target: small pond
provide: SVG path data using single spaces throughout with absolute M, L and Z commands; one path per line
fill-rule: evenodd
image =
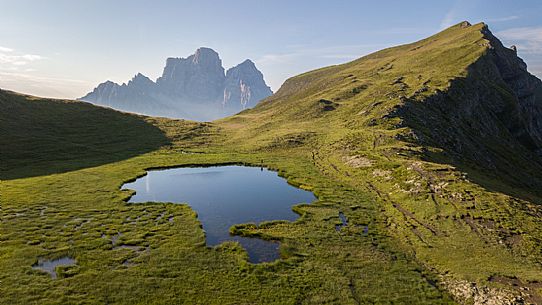
M 51 277 L 52 279 L 56 279 L 57 278 L 56 267 L 59 266 L 72 266 L 76 264 L 76 260 L 72 258 L 68 257 L 62 257 L 62 258 L 51 260 L 43 259 L 39 259 L 37 264 L 33 265 L 32 268 L 38 270 L 48 273 Z
M 284 178 L 279 177 L 277 173 L 263 168 L 240 166 L 218 166 L 214 167 L 188 167 L 149 171 L 146 176 L 140 178 L 133 182 L 125 184 L 122 188 L 135 190 L 136 194 L 128 201 L 132 203 L 153 202 L 164 202 L 187 203 L 195 210 L 206 234 L 206 242 L 210 247 L 231 240 L 239 242 L 247 251 L 251 262 L 255 263 L 272 261 L 279 258 L 278 242 L 267 241 L 255 238 L 249 238 L 229 235 L 229 229 L 233 224 L 250 223 L 260 223 L 264 221 L 279 220 L 286 220 L 293 221 L 299 216 L 292 211 L 292 205 L 303 203 L 310 203 L 316 199 L 312 193 L 289 185 Z

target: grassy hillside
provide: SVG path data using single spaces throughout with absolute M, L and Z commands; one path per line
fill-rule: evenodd
M 393 236 L 426 267 L 451 279 L 442 284 L 461 298 L 475 294 L 474 289 L 461 292 L 453 290 L 461 281 L 476 282 L 483 287 L 500 275 L 509 280 L 520 278 L 525 287 L 542 280 L 540 271 L 542 234 L 539 222 L 542 183 L 540 158 L 535 155 L 541 144 L 532 145 L 542 129 L 530 133 L 528 125 L 540 125 L 542 100 L 540 80 L 524 71 L 523 62 L 517 58 L 514 51 L 504 48 L 484 24 L 471 25 L 463 23 L 416 43 L 383 50 L 349 63 L 309 72 L 288 80 L 279 91 L 256 108 L 217 123 L 232 134 L 232 143 L 242 143 L 247 150 L 275 153 L 286 150 L 312 159 L 315 166 L 332 180 L 340 181 L 362 193 L 373 193 L 385 223 L 383 230 Z
M 66 104 L 105 112 L 123 119 L 127 128 L 152 128 L 141 138 L 157 146 L 133 146 L 131 155 L 100 163 L 44 172 L 32 173 L 32 155 L 12 153 L 8 164 L 30 164 L 20 171 L 11 166 L 9 179 L 0 184 L 2 216 L 0 224 L 0 303 L 23 304 L 89 303 L 150 304 L 417 304 L 542 302 L 542 231 L 539 187 L 540 182 L 536 114 L 541 104 L 539 82 L 521 68 L 521 63 L 496 40 L 483 24 L 471 25 L 462 23 L 421 41 L 381 51 L 346 64 L 319 69 L 289 79 L 277 93 L 252 109 L 214 123 L 193 123 L 185 121 L 138 117 L 75 103 Z M 277 170 L 292 184 L 315 192 L 318 201 L 293 208 L 301 216 L 297 222 L 235 227 L 239 234 L 281 240 L 282 261 L 255 265 L 246 262 L 246 253 L 235 242 L 208 249 L 195 214 L 188 206 L 168 203 L 125 204 L 128 193 L 118 187 L 151 167 L 222 163 L 227 162 L 261 164 Z M 77 266 L 61 269 L 56 281 L 30 267 L 39 259 L 67 256 L 77 259 Z M 100 141 L 102 133 L 89 134 L 85 140 L 118 153 L 113 128 L 105 129 L 109 146 Z M 59 153 L 73 151 L 73 146 L 54 139 L 48 149 Z M 349 225 L 336 232 L 335 225 L 340 223 L 339 211 L 347 217 Z M 30 120 L 42 122 L 50 119 L 33 112 Z M 77 163 L 63 156 L 57 165 Z M 63 124 L 57 134 L 65 134 L 71 125 Z M 123 245 L 140 246 L 140 251 L 116 246 Z M 23 108 L 35 102 L 20 99 Z M 46 153 L 43 162 L 50 162 L 51 154 Z M 60 102 L 43 100 L 44 105 Z M 6 128 L 18 123 L 10 121 Z
M 123 160 L 147 152 L 155 150 L 169 141 L 160 129 L 148 123 L 141 117 L 121 113 L 105 108 L 93 106 L 89 104 L 69 101 L 43 99 L 0 90 L 0 146 L 2 150 L 0 157 L 0 179 L 10 179 L 64 172 Z

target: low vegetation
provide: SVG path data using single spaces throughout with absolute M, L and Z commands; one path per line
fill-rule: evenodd
M 428 97 L 452 91 L 453 80 L 472 77 L 469 69 L 488 53 L 486 26 L 461 24 L 420 42 L 381 51 L 349 63 L 309 72 L 288 80 L 279 92 L 251 110 L 211 123 L 141 117 L 74 102 L 42 100 L 1 91 L 0 106 L 18 108 L 26 120 L 9 119 L 5 110 L 0 115 L 2 154 L 0 245 L 0 303 L 11 304 L 121 303 L 126 304 L 444 304 L 492 301 L 540 302 L 542 273 L 540 194 L 533 190 L 499 177 L 499 170 L 490 171 L 468 158 L 460 160 L 441 153 L 448 147 L 419 139 L 420 134 L 431 140 L 431 126 L 423 126 L 393 113 L 410 103 L 423 103 Z M 120 190 L 122 184 L 143 174 L 149 168 L 189 165 L 233 163 L 268 166 L 297 187 L 312 191 L 319 199 L 312 203 L 293 206 L 300 217 L 296 222 L 275 221 L 258 225 L 236 225 L 230 229 L 235 234 L 280 240 L 282 259 L 272 263 L 248 264 L 246 251 L 232 241 L 210 249 L 205 244 L 205 236 L 194 212 L 187 205 L 167 203 L 127 204 L 131 192 Z M 69 256 L 78 264 L 60 270 L 57 280 L 31 267 L 41 258 L 52 259 Z M 514 168 L 531 172 L 529 163 L 511 158 Z M 32 121 L 42 123 L 43 129 L 24 130 Z M 339 216 L 341 212 L 347 220 L 346 226 Z

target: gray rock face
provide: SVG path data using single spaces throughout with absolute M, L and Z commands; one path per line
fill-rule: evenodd
M 261 73 L 252 61 L 247 60 L 242 63 L 228 70 L 226 76 L 224 88 L 223 105 L 225 109 L 230 109 L 235 112 L 255 106 L 257 102 L 273 94 L 272 91 L 266 84 Z
M 92 92 L 87 94 L 83 99 L 88 99 L 93 101 L 93 102 L 107 106 L 112 106 L 109 104 L 111 100 L 115 100 L 119 94 L 119 91 L 121 87 L 117 84 L 111 81 L 106 81 L 106 82 L 99 84 Z
M 91 92 L 79 100 L 81 100 L 93 103 L 99 105 L 106 106 L 120 110 L 145 114 L 156 115 L 164 115 L 168 112 L 173 111 L 173 108 L 159 98 L 158 97 L 158 91 L 155 83 L 147 77 L 139 73 L 135 76 L 127 83 L 120 85 L 110 81 L 107 81 L 101 84 Z
M 221 95 L 225 77 L 222 62 L 219 57 L 218 53 L 208 48 L 200 48 L 192 55 L 187 58 L 168 58 L 163 73 L 162 77 L 158 78 L 156 82 L 161 93 L 174 98 L 182 98 L 195 101 L 212 102 L 218 101 Z
M 513 136 L 522 144 L 532 151 L 538 151 L 542 149 L 542 81 L 528 72 L 526 63 L 522 59 L 518 57 L 516 49 L 511 49 L 504 47 L 500 41 L 485 27 L 485 37 L 490 41 L 493 48 L 491 55 L 500 77 L 494 82 L 503 81 L 506 85 L 508 92 L 500 95 L 508 96 L 510 102 L 501 107 L 501 118 L 505 125 Z
M 425 99 L 423 103 L 417 102 L 415 96 L 405 99 L 405 104 L 397 109 L 392 115 L 401 119 L 403 125 L 415 131 L 415 141 L 433 147 L 437 147 L 443 151 L 438 158 L 445 158 L 457 166 L 467 171 L 474 166 L 489 176 L 499 173 L 499 178 L 509 184 L 517 187 L 538 190 L 542 189 L 542 181 L 538 178 L 542 167 L 542 101 L 542 81 L 528 72 L 525 62 L 517 56 L 515 51 L 504 46 L 486 27 L 482 33 L 489 44 L 488 52 L 469 67 L 466 77 L 452 80 L 449 88 Z M 476 181 L 484 185 L 484 178 Z
M 139 73 L 127 83 L 120 85 L 110 81 L 105 82 L 83 97 L 80 100 L 121 110 L 149 115 L 164 116 L 197 120 L 210 120 L 234 114 L 246 108 L 255 106 L 260 100 L 270 96 L 272 92 L 265 82 L 262 74 L 256 67 L 252 61 L 248 60 L 228 70 L 225 74 L 222 62 L 217 52 L 209 48 L 199 48 L 194 54 L 186 58 L 168 58 L 162 75 L 154 82 L 147 77 Z

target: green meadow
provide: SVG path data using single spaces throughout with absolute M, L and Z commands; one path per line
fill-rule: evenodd
M 476 162 L 477 135 L 469 132 L 466 122 L 437 117 L 424 103 L 435 95 L 446 95 L 451 104 L 463 88 L 476 84 L 479 90 L 502 85 L 479 77 L 476 72 L 487 66 L 489 46 L 484 24 L 470 26 L 458 25 L 416 43 L 386 49 L 346 64 L 319 69 L 289 79 L 279 91 L 256 107 L 224 119 L 208 123 L 139 116 L 77 102 L 36 98 L 5 91 L 0 91 L 0 304 L 437 304 L 472 303 L 476 300 L 471 285 L 490 294 L 536 302 L 542 293 L 542 231 L 540 201 L 541 166 L 530 163 L 527 149 L 493 145 L 492 158 L 502 166 L 489 170 Z M 295 186 L 314 192 L 317 201 L 292 207 L 299 217 L 295 222 L 275 221 L 258 225 L 240 224 L 229 229 L 234 234 L 280 241 L 281 259 L 271 263 L 251 264 L 243 247 L 231 241 L 212 248 L 205 245 L 205 234 L 195 212 L 186 204 L 153 202 L 141 204 L 126 203 L 131 191 L 120 189 L 123 184 L 143 175 L 148 168 L 226 164 L 230 163 L 269 167 Z M 465 153 L 474 157 L 459 159 L 448 153 L 454 149 L 435 139 L 434 131 L 450 124 L 465 137 Z M 58 279 L 31 267 L 41 259 L 54 259 L 63 257 L 75 258 L 77 265 L 57 267 Z M 340 211 L 348 218 L 348 225 L 336 231 Z M 500 139 L 513 138 L 499 125 Z M 485 137 L 486 143 L 496 143 L 495 138 Z

